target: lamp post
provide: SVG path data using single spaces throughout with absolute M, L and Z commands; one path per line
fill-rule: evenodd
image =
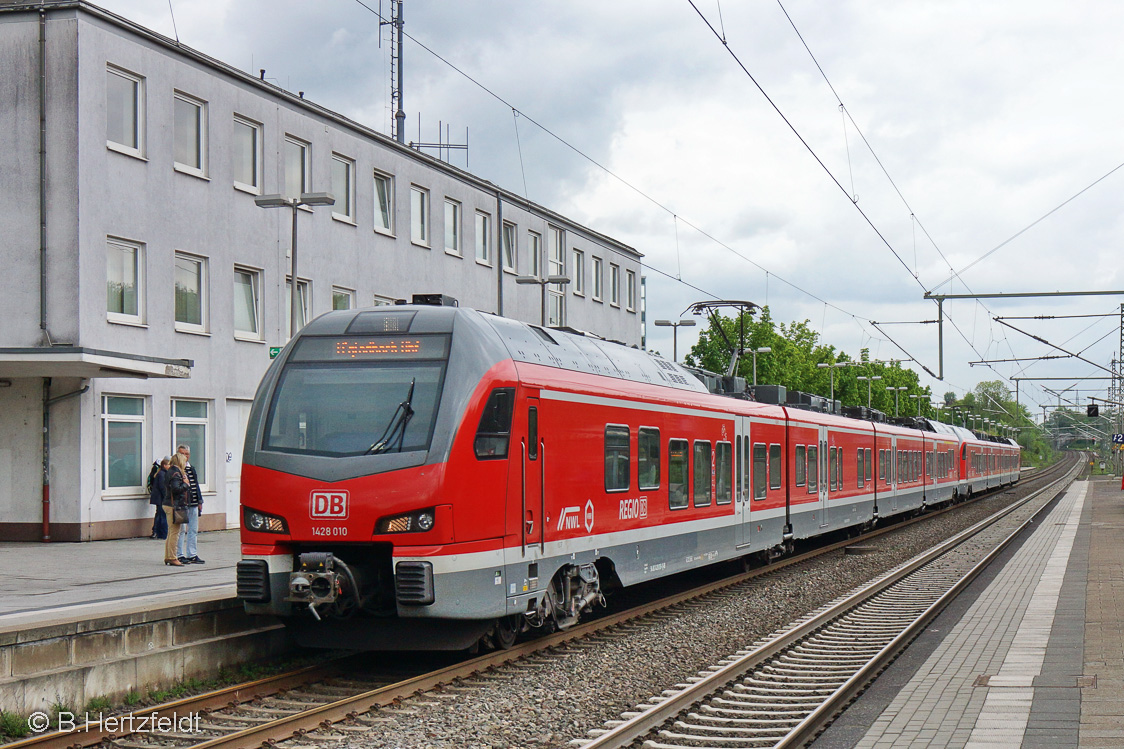
M 847 366 L 852 366 L 856 364 L 856 362 L 839 362 L 837 363 L 818 363 L 816 368 L 828 368 L 830 373 L 831 402 L 834 402 L 834 369 L 837 368 Z
M 870 408 L 872 400 L 872 381 L 881 380 L 883 376 L 858 376 L 856 379 L 860 381 L 868 381 L 868 408 Z
M 539 285 L 541 288 L 541 326 L 546 328 L 547 322 L 547 286 L 550 284 L 564 285 L 570 283 L 571 279 L 567 276 L 556 275 L 540 278 L 533 276 L 518 276 L 515 283 L 527 285 Z
M 926 397 L 921 394 L 910 394 L 908 397 L 916 400 L 917 406 L 917 414 L 919 418 L 921 415 L 921 398 Z
M 302 206 L 334 205 L 335 199 L 330 193 L 324 192 L 316 193 L 303 193 L 298 197 L 289 197 L 279 194 L 263 195 L 255 198 L 255 204 L 262 208 L 291 207 L 292 213 L 291 265 L 290 272 L 291 278 L 290 339 L 294 336 L 299 328 L 300 313 L 297 256 L 297 222 L 298 208 Z
M 753 356 L 753 385 L 757 386 L 757 372 L 756 359 L 758 353 L 771 353 L 772 351 L 771 347 L 759 347 L 752 350 Z
M 673 327 L 673 361 L 677 362 L 677 333 L 678 327 L 692 327 L 696 325 L 696 321 L 692 319 L 681 319 L 676 322 L 668 320 L 655 320 L 654 325 L 661 327 Z
M 908 386 L 888 386 L 886 389 L 894 392 L 895 410 L 895 417 L 899 417 L 899 394 L 900 392 L 908 389 Z

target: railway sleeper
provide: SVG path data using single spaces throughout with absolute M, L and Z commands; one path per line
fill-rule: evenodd
M 704 743 L 708 742 L 713 743 L 720 742 L 727 744 L 733 742 L 740 746 L 759 746 L 763 747 L 773 746 L 776 742 L 764 737 L 747 737 L 743 738 L 698 736 L 694 735 L 677 733 L 666 730 L 661 730 L 658 735 L 666 739 L 689 741 Z M 664 746 L 645 743 L 645 746 Z
M 699 706 L 699 710 L 719 715 L 750 716 L 791 716 L 801 721 L 808 711 L 797 707 L 785 706 L 767 709 L 754 709 L 742 707 L 717 707 L 714 703 L 720 702 L 727 705 L 735 704 L 728 701 L 724 701 L 716 697 L 711 703 L 706 703 Z
M 721 724 L 737 726 L 772 726 L 776 727 L 793 726 L 800 723 L 806 713 L 800 712 L 787 719 L 763 718 L 733 718 L 714 715 L 704 715 L 697 713 L 688 713 L 687 718 L 698 721 L 710 721 Z
M 783 736 L 788 732 L 785 726 L 759 727 L 737 726 L 711 726 L 681 721 L 673 723 L 674 728 L 687 731 L 698 731 L 715 734 Z

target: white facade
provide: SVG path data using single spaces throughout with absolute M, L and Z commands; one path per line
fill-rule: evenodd
M 516 275 L 582 274 L 567 287 L 550 288 L 546 307 L 550 320 L 632 345 L 640 343 L 640 255 L 635 250 L 251 76 L 82 2 L 0 3 L 0 260 L 0 298 L 5 320 L 0 331 L 0 539 L 40 539 L 46 511 L 52 540 L 79 540 L 148 535 L 152 513 L 141 485 L 151 463 L 183 441 L 193 445 L 192 463 L 204 473 L 204 529 L 237 526 L 238 474 L 248 404 L 269 361 L 269 349 L 288 340 L 291 208 L 258 208 L 254 197 L 270 193 L 331 192 L 336 205 L 298 210 L 298 283 L 308 319 L 339 306 L 369 306 L 422 293 L 445 293 L 467 306 L 537 323 L 542 313 L 542 286 L 515 284 Z M 44 460 L 44 414 L 50 455 Z

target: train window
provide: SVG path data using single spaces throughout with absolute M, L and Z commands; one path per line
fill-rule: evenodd
M 530 407 L 528 410 L 528 458 L 531 460 L 537 460 L 538 454 L 538 440 L 537 407 Z
M 872 477 L 872 448 L 865 448 L 865 480 L 869 482 Z
M 669 441 L 668 460 L 668 492 L 670 509 L 680 509 L 688 506 L 688 457 L 688 441 L 673 439 Z
M 838 448 L 833 446 L 829 448 L 829 486 L 831 491 L 837 491 L 839 479 L 839 459 Z
M 604 451 L 605 459 L 605 479 L 604 483 L 606 491 L 624 491 L 630 489 L 630 432 L 627 426 L 606 425 L 604 437 L 605 445 Z
M 931 478 L 933 474 L 933 451 L 926 452 L 926 475 Z
M 475 456 L 482 460 L 507 458 L 509 439 L 514 403 L 514 388 L 496 388 L 491 393 L 482 413 L 474 443 Z
M 780 489 L 782 486 L 782 459 L 781 446 L 778 444 L 772 444 L 769 448 L 769 489 Z
M 731 466 L 732 458 L 732 445 L 728 442 L 717 442 L 715 450 L 715 497 L 716 504 L 729 504 L 732 500 Z
M 660 485 L 660 475 L 661 471 L 660 458 L 660 434 L 658 429 L 641 427 L 638 434 L 638 480 L 639 488 L 643 490 L 659 489 Z
M 864 485 L 865 467 L 865 452 L 861 448 L 856 451 L 857 461 L 857 487 L 861 489 Z
M 794 470 L 796 486 L 804 486 L 806 479 L 806 472 L 807 468 L 806 455 L 806 447 L 802 445 L 795 446 L 795 459 Z
M 879 465 L 878 476 L 879 480 L 885 480 L 886 476 L 885 465 L 885 449 L 879 449 L 878 454 Z
M 707 441 L 695 441 L 694 446 L 694 457 L 693 470 L 694 474 L 693 491 L 694 506 L 699 507 L 711 505 L 711 479 L 712 475 L 711 452 L 711 444 Z
M 818 447 L 810 444 L 807 448 L 807 485 L 808 493 L 816 493 L 818 490 L 819 465 L 818 460 Z
M 742 435 L 736 436 L 735 457 L 736 473 L 735 484 L 739 499 L 742 497 L 743 477 L 743 470 Z
M 767 495 L 768 479 L 768 449 L 766 445 L 762 443 L 753 444 L 753 483 L 754 499 L 760 500 L 765 499 Z

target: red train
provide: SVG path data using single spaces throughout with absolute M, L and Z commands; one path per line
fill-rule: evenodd
M 1019 480 L 1018 444 L 923 419 L 914 429 L 713 394 L 689 371 L 655 355 L 597 339 L 455 307 L 409 305 L 325 314 L 307 325 L 274 362 L 259 387 L 250 415 L 242 476 L 242 560 L 237 567 L 238 593 L 250 613 L 281 616 L 305 645 L 379 649 L 461 649 L 482 642 L 505 648 L 527 627 L 567 628 L 612 589 L 739 557 L 782 554 L 794 541 L 845 528 L 870 526 L 879 520 Z

